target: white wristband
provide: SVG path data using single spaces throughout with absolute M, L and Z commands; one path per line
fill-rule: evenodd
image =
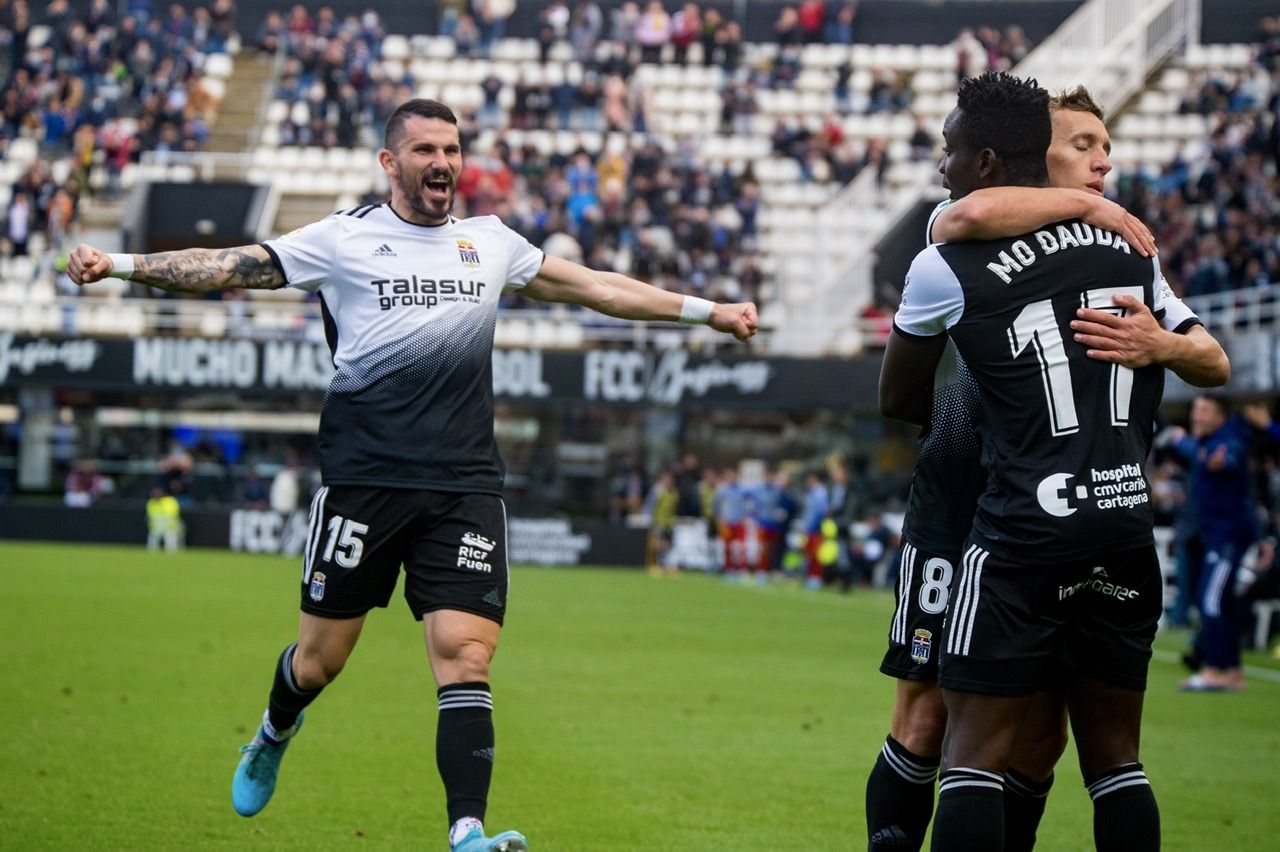
M 112 269 L 108 275 L 110 277 L 126 280 L 130 280 L 135 268 L 135 263 L 132 254 L 120 253 L 111 253 L 106 256 L 112 261 Z
M 679 322 L 687 324 L 707 324 L 710 319 L 715 302 L 703 298 L 691 296 L 685 296 L 682 303 Z

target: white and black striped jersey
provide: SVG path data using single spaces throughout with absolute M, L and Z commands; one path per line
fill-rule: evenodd
M 523 287 L 537 274 L 545 256 L 494 216 L 449 221 L 439 226 L 422 226 L 402 220 L 387 204 L 341 211 L 264 245 L 290 285 L 319 294 L 335 370 L 323 406 L 318 439 L 323 482 L 500 494 L 505 470 L 494 439 L 491 361 L 498 302 L 503 290 Z
M 959 554 L 971 528 L 977 500 L 986 483 L 980 460 L 980 442 L 975 431 L 979 390 L 960 355 L 950 340 L 934 375 L 931 421 L 921 433 L 903 525 L 904 537 L 916 547 L 935 554 Z M 944 200 L 936 206 L 928 218 L 925 235 L 927 245 L 933 245 L 932 226 L 951 200 Z
M 1140 257 L 1119 235 L 1069 220 L 1009 239 L 930 246 L 914 260 L 895 321 L 895 332 L 911 336 L 950 334 L 980 390 L 979 425 L 989 482 L 978 503 L 973 529 L 983 547 L 996 553 L 1054 558 L 1085 556 L 1122 546 L 1137 546 L 1151 542 L 1152 508 L 1143 469 L 1150 445 L 1153 417 L 1163 389 L 1163 368 L 1155 365 L 1135 370 L 1089 359 L 1069 326 L 1079 307 L 1111 308 L 1113 295 L 1128 293 L 1148 305 L 1167 329 L 1182 332 L 1199 321 L 1170 290 L 1155 261 Z

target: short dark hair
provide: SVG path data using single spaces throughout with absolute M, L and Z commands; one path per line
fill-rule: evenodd
M 1016 184 L 1031 185 L 1048 183 L 1048 173 L 1045 156 L 1052 137 L 1052 126 L 1049 113 L 1049 94 L 1032 78 L 1023 79 L 1003 72 L 986 72 L 978 76 L 966 79 L 959 85 L 957 105 L 961 112 L 958 127 L 963 143 L 975 150 L 990 149 L 998 156 L 1009 181 Z
M 1078 85 L 1072 89 L 1060 91 L 1050 99 L 1050 108 L 1056 110 L 1067 110 L 1085 112 L 1093 115 L 1105 124 L 1105 116 L 1104 111 L 1083 85 Z
M 456 126 L 458 122 L 456 116 L 448 106 L 436 100 L 421 98 L 413 98 L 399 105 L 387 120 L 384 137 L 384 146 L 392 151 L 399 144 L 405 122 L 411 116 L 441 119 Z
M 1195 398 L 1204 400 L 1215 406 L 1223 418 L 1228 418 L 1231 413 L 1229 401 L 1224 396 L 1213 393 L 1203 392 L 1196 394 Z

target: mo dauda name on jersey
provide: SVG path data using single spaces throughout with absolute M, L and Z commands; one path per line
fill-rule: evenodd
M 420 278 L 415 275 L 408 278 L 370 280 L 369 284 L 376 289 L 380 310 L 387 311 L 397 307 L 423 306 L 430 308 L 442 303 L 459 301 L 480 303 L 483 290 L 487 285 L 483 282 L 473 280 Z
M 1122 237 L 1110 231 L 1086 225 L 1080 221 L 1035 231 L 1033 236 L 1042 253 L 1047 256 L 1067 249 L 1091 245 L 1110 246 L 1127 254 L 1131 254 L 1131 247 Z M 1036 252 L 1026 240 L 1019 239 L 1012 244 L 1008 251 L 1000 251 L 996 260 L 987 264 L 987 268 L 1006 284 L 1012 283 L 1013 275 L 1034 264 L 1038 256 Z

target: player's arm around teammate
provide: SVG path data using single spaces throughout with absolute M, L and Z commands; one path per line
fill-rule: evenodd
M 1114 304 L 1123 310 L 1123 315 L 1104 310 L 1081 308 L 1071 326 L 1074 341 L 1087 347 L 1087 357 L 1136 369 L 1152 364 L 1163 365 L 1189 384 L 1203 388 L 1220 387 L 1230 379 L 1230 362 L 1220 343 L 1201 325 L 1193 325 L 1180 333 L 1166 330 L 1142 301 L 1126 295 L 1118 295 L 1113 298 Z
M 1052 142 L 1045 156 L 1052 187 L 1006 186 L 976 189 L 940 207 L 929 220 L 927 239 L 931 243 L 1010 237 L 1073 217 L 1121 234 L 1143 257 L 1155 255 L 1154 240 L 1144 224 L 1102 195 L 1105 175 L 1111 170 L 1109 141 L 1100 110 L 1082 87 L 1052 99 Z M 867 810 L 870 845 L 918 848 L 933 801 L 916 781 L 924 777 L 925 764 L 936 767 L 946 716 L 934 678 L 926 675 L 931 629 L 911 630 L 929 626 L 915 601 L 925 602 L 926 574 L 934 584 L 943 575 L 925 570 L 930 563 L 951 564 L 922 546 L 917 556 L 913 541 L 904 551 L 904 577 L 911 578 L 900 590 L 885 671 L 899 678 L 889 741 L 868 782 Z M 1134 368 L 1160 362 L 1190 381 L 1224 381 L 1225 354 L 1182 306 L 1176 305 L 1166 329 L 1141 302 L 1130 300 L 1120 305 L 1125 316 L 1102 310 L 1085 313 L 1080 319 L 1104 324 L 1103 330 L 1093 335 L 1103 358 Z M 1011 766 L 1005 775 L 1006 849 L 1030 849 L 1056 762 L 1066 745 L 1064 693 L 1044 692 L 1034 697 L 1018 728 Z M 928 464 L 938 465 L 937 451 L 925 452 L 929 441 L 937 443 L 956 431 L 953 423 L 927 423 L 938 418 L 939 406 L 927 404 L 938 392 L 933 366 L 944 347 L 941 342 L 896 331 L 891 335 L 881 375 L 881 409 L 885 415 L 927 426 L 912 487 L 937 498 L 944 483 L 958 493 L 956 469 L 930 479 Z M 935 537 L 940 505 L 917 518 L 919 528 Z M 954 400 L 942 408 L 953 421 L 962 411 Z M 947 175 L 948 147 L 940 171 Z M 915 666 L 907 661 L 907 640 Z M 946 455 L 957 455 L 954 445 Z
M 1083 191 L 1061 188 L 1002 187 L 979 190 L 948 206 L 935 221 L 932 233 L 937 242 L 954 242 L 969 239 L 993 239 L 1020 234 L 1062 219 L 1079 217 L 1088 224 L 1121 233 L 1143 256 L 1154 255 L 1154 240 L 1144 224 L 1110 200 Z M 1124 312 L 1081 308 L 1072 327 L 1075 341 L 1088 347 L 1088 357 L 1137 369 L 1153 364 L 1164 366 L 1195 387 L 1217 387 L 1226 383 L 1230 375 L 1229 361 L 1220 344 L 1200 324 L 1181 329 L 1166 329 L 1144 304 L 1130 296 L 1118 295 L 1113 302 Z M 967 206 L 975 196 L 987 195 L 979 204 Z M 1042 208 L 1033 206 L 1036 198 L 1044 199 Z M 991 215 L 984 223 L 979 216 Z
M 1051 98 L 1052 139 L 1046 157 L 1051 187 L 986 187 L 972 192 L 942 209 L 930 223 L 930 241 L 942 243 L 1010 237 L 1067 219 L 1081 218 L 1085 223 L 1118 233 L 1143 256 L 1155 256 L 1155 240 L 1145 224 L 1103 195 L 1106 175 L 1111 172 L 1111 141 L 1104 122 L 1104 113 L 1082 86 Z M 1081 308 L 1073 327 L 1075 341 L 1088 347 L 1088 357 L 1136 369 L 1155 363 L 1171 370 L 1189 384 L 1199 387 L 1221 386 L 1229 379 L 1229 362 L 1220 344 L 1197 322 L 1184 323 L 1188 310 L 1163 325 L 1141 301 L 1122 295 L 1113 300 L 1122 312 Z
M 968 240 L 991 240 L 1028 232 L 1052 223 L 1077 218 L 1088 224 L 1118 233 L 1144 256 L 1152 256 L 1157 252 L 1154 237 L 1144 223 L 1115 202 L 1102 196 L 1100 186 L 1097 195 L 1089 190 L 1055 185 L 1048 187 L 995 187 L 978 190 L 948 205 L 933 223 L 932 237 L 935 242 L 946 243 Z

